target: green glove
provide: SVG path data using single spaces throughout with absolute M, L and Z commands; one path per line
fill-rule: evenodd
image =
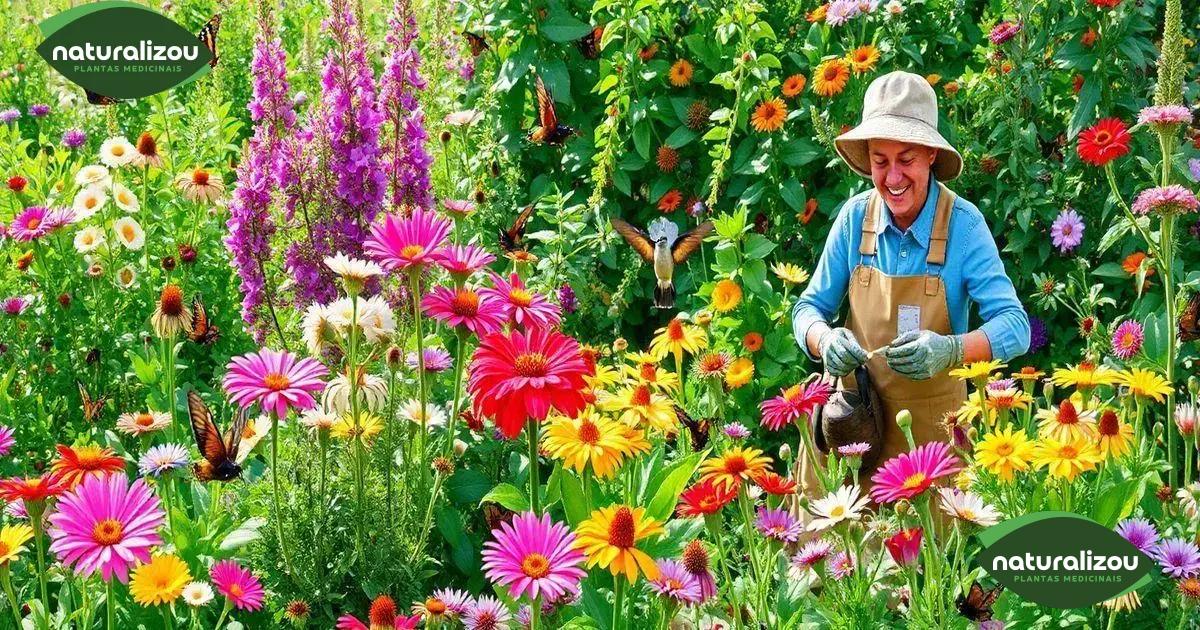
M 961 337 L 940 335 L 927 330 L 907 332 L 894 339 L 885 353 L 887 364 L 895 371 L 913 380 L 922 380 L 930 378 L 951 366 L 960 364 L 963 359 L 963 345 Z
M 825 366 L 825 370 L 835 377 L 845 376 L 867 361 L 867 353 L 857 341 L 852 333 L 845 327 L 827 330 L 821 337 L 819 343 L 821 359 Z

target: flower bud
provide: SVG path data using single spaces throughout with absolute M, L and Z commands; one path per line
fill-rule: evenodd
M 1048 402 L 1053 401 L 1055 388 L 1053 382 L 1046 381 L 1043 386 L 1043 396 Z
M 1193 397 L 1200 395 L 1200 379 L 1196 376 L 1191 376 L 1188 380 L 1188 390 Z
M 713 318 L 711 312 L 704 310 L 700 310 L 694 315 L 694 320 L 697 325 L 706 326 L 710 324 Z
M 897 501 L 894 508 L 896 514 L 901 517 L 905 516 L 910 512 L 911 505 L 907 499 L 902 499 Z
M 618 338 L 614 340 L 612 347 L 613 351 L 618 353 L 623 352 L 628 348 L 628 343 L 626 339 L 622 337 L 618 337 Z
M 444 144 L 448 144 L 452 137 L 451 133 L 448 131 L 442 131 L 440 135 L 440 141 Z
M 464 441 L 460 439 L 455 439 L 453 445 L 453 449 L 454 453 L 457 457 L 461 457 L 466 452 L 468 448 L 468 444 Z
M 897 413 L 896 418 L 896 423 L 904 435 L 908 443 L 910 450 L 914 450 L 916 447 L 911 428 L 913 420 L 910 412 L 906 408 Z
M 64 292 L 58 296 L 57 301 L 60 306 L 65 309 L 69 307 L 72 301 L 71 295 Z
M 398 371 L 404 363 L 404 353 L 402 349 L 394 345 L 388 347 L 386 354 L 386 362 L 389 370 L 394 371 Z
M 790 461 L 793 455 L 791 446 L 787 443 L 783 443 L 779 448 L 778 455 L 780 460 L 786 461 Z
M 176 259 L 171 256 L 167 256 L 162 258 L 161 262 L 161 266 L 163 270 L 168 271 L 173 271 L 176 267 Z

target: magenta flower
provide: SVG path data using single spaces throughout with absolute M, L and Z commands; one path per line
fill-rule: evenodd
M 29 300 L 22 296 L 13 296 L 4 299 L 2 306 L 5 314 L 9 316 L 15 317 L 23 314 L 29 305 Z
M 1176 578 L 1193 577 L 1200 573 L 1200 549 L 1194 542 L 1180 538 L 1170 538 L 1162 541 L 1155 546 L 1151 555 L 1162 567 L 1164 573 Z
M 504 308 L 508 317 L 512 322 L 527 328 L 531 326 L 552 327 L 557 325 L 561 318 L 559 307 L 547 300 L 544 296 L 529 291 L 516 273 L 512 273 L 508 282 L 493 272 L 492 279 L 494 288 L 481 289 L 481 293 L 495 297 Z
M 467 592 L 459 589 L 443 588 L 433 592 L 432 597 L 444 603 L 449 613 L 453 615 L 460 616 L 466 614 L 474 604 L 472 596 Z
M 1159 127 L 1172 127 L 1176 125 L 1189 124 L 1192 120 L 1192 114 L 1188 107 L 1181 105 L 1165 105 L 1163 106 L 1149 106 L 1142 109 L 1138 115 L 1138 123 Z
M 244 409 L 258 402 L 264 413 L 272 413 L 278 418 L 283 419 L 291 408 L 307 410 L 317 406 L 312 394 L 324 390 L 325 383 L 320 379 L 328 373 L 325 366 L 313 358 L 299 358 L 288 352 L 278 352 L 263 347 L 259 352 L 233 357 L 222 385 L 233 401 Z
M 898 455 L 885 462 L 871 479 L 874 485 L 871 491 L 872 499 L 879 503 L 890 503 L 902 499 L 910 499 L 921 494 L 937 480 L 958 472 L 961 468 L 959 459 L 952 454 L 950 445 L 943 442 L 932 442 L 919 446 L 912 451 Z
M 815 379 L 804 385 L 798 384 L 782 390 L 780 395 L 761 403 L 760 408 L 762 415 L 762 425 L 771 430 L 778 431 L 788 424 L 796 421 L 803 417 L 809 417 L 817 405 L 825 404 L 832 392 L 832 386 Z
M 253 611 L 261 609 L 264 598 L 264 590 L 259 580 L 248 570 L 240 566 L 236 561 L 227 559 L 215 563 L 210 571 L 210 579 L 219 592 L 238 610 Z
M 552 600 L 579 589 L 579 582 L 587 573 L 580 566 L 585 558 L 582 552 L 574 549 L 576 537 L 563 523 L 554 523 L 548 514 L 539 517 L 532 512 L 526 512 L 515 516 L 510 523 L 505 523 L 493 531 L 494 540 L 484 543 L 482 557 L 486 576 L 495 584 L 508 587 L 510 596 L 515 599 L 525 596 L 533 600 Z
M 659 572 L 659 576 L 649 580 L 650 589 L 660 596 L 679 604 L 695 604 L 700 603 L 701 599 L 700 585 L 695 576 L 691 575 L 677 560 L 661 559 L 656 562 Z
M 419 269 L 428 264 L 437 262 L 444 256 L 441 248 L 452 227 L 452 223 L 434 212 L 417 209 L 408 217 L 402 217 L 392 214 L 385 215 L 382 220 L 371 227 L 370 235 L 364 244 L 366 253 L 379 261 L 384 268 L 390 270 L 402 270 Z
M 1010 40 L 1018 34 L 1022 28 L 1021 22 L 1002 21 L 995 26 L 989 33 L 989 39 L 993 45 L 1000 45 Z
M 834 554 L 827 565 L 831 575 L 835 580 L 839 581 L 852 574 L 855 569 L 855 564 L 853 556 L 844 551 L 840 551 Z
M 907 566 L 916 561 L 920 551 L 923 530 L 919 527 L 908 529 L 903 529 L 883 542 L 893 560 L 900 566 Z
M 768 538 L 782 542 L 795 543 L 804 530 L 803 524 L 791 515 L 786 508 L 770 509 L 759 507 L 755 525 L 761 534 Z
M 422 309 L 426 315 L 451 327 L 462 327 L 477 335 L 481 336 L 500 331 L 505 321 L 505 310 L 498 300 L 482 292 L 466 287 L 457 290 L 446 287 L 435 287 L 426 294 L 421 303 Z
M 833 545 L 824 539 L 817 539 L 804 544 L 792 559 L 792 564 L 798 568 L 805 569 L 813 567 L 830 556 L 834 551 Z
M 1159 534 L 1155 527 L 1149 520 L 1142 518 L 1131 518 L 1120 521 L 1114 530 L 1142 553 L 1152 554 L 1159 540 Z
M 52 209 L 40 206 L 34 206 L 25 209 L 14 218 L 9 226 L 9 234 L 14 240 L 23 242 L 34 241 L 53 232 L 59 228 L 74 222 L 74 212 L 69 209 Z
M 1195 212 L 1200 205 L 1194 193 L 1181 185 L 1175 184 L 1167 186 L 1151 188 L 1143 191 L 1136 197 L 1132 205 L 1132 210 L 1136 213 L 1143 215 L 1153 213 L 1165 215 Z
M 437 347 L 430 347 L 423 350 L 424 365 L 426 373 L 440 373 L 450 368 L 452 364 L 452 359 L 450 353 L 443 348 Z M 410 370 L 415 370 L 419 369 L 419 365 L 416 352 L 409 352 L 405 358 L 405 363 Z
M 72 566 L 77 575 L 89 576 L 99 570 L 104 581 L 110 581 L 114 575 L 122 583 L 128 582 L 129 569 L 137 562 L 150 562 L 150 548 L 163 543 L 156 530 L 164 523 L 165 514 L 158 499 L 141 478 L 130 484 L 124 475 L 113 474 L 106 476 L 89 476 L 73 490 L 61 498 L 54 513 L 49 518 L 50 549 L 64 565 Z
M 1142 326 L 1138 321 L 1130 319 L 1123 322 L 1114 330 L 1111 341 L 1114 355 L 1124 360 L 1128 360 L 1135 356 L 1141 349 L 1144 338 L 1144 331 Z
M 741 440 L 749 437 L 750 433 L 748 429 L 742 424 L 737 422 L 733 422 L 725 426 L 722 431 L 726 434 L 726 436 L 734 440 Z
M 511 614 L 502 602 L 491 596 L 481 595 L 461 620 L 467 630 L 496 630 L 507 627 L 508 623 L 511 619 Z
M 443 201 L 443 205 L 447 213 L 459 218 L 464 218 L 476 210 L 476 206 L 473 201 L 462 199 L 449 199 Z
M 464 282 L 468 277 L 496 260 L 494 256 L 486 250 L 473 244 L 461 245 L 454 244 L 445 248 L 444 253 L 438 263 L 458 282 Z
M 1080 216 L 1072 209 L 1064 209 L 1054 221 L 1051 228 L 1052 243 L 1063 253 L 1067 253 L 1073 250 L 1081 244 L 1085 226 Z
M 0 426 L 0 457 L 4 457 L 10 454 L 12 448 L 16 443 L 14 435 L 14 429 L 6 426 Z

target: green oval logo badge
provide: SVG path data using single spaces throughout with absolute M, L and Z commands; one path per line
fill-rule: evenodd
M 89 92 L 116 99 L 142 98 L 177 86 L 200 77 L 209 71 L 215 53 L 197 34 L 152 10 L 140 5 L 122 0 L 104 0 L 70 9 L 45 20 L 39 26 L 46 39 L 37 48 L 38 54 L 66 78 Z M 211 24 L 205 30 L 215 37 L 215 29 Z
M 984 547 L 975 561 L 1000 583 L 1023 598 L 1043 606 L 1061 608 L 1087 607 L 1144 586 L 1153 580 L 1158 568 L 1157 563 L 1112 530 L 1086 517 L 1066 512 L 1036 512 L 1006 521 L 980 532 L 979 538 Z

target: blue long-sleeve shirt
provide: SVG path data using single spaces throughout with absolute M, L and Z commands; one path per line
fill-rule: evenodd
M 993 358 L 1006 361 L 1027 352 L 1030 342 L 1030 327 L 1028 317 L 1006 272 L 995 242 L 981 213 L 975 205 L 957 196 L 950 222 L 946 261 L 941 273 L 946 292 L 951 327 L 954 334 L 968 333 L 970 302 L 976 303 L 983 323 L 980 328 L 989 339 Z M 843 204 L 827 237 L 824 249 L 809 283 L 793 309 L 793 330 L 800 347 L 813 359 L 806 342 L 807 331 L 817 321 L 832 322 L 846 295 L 852 271 L 860 262 L 861 229 L 869 190 L 853 197 Z M 886 228 L 877 237 L 877 255 L 868 264 L 889 275 L 926 275 L 926 260 L 939 190 L 931 175 L 928 197 L 917 219 L 906 232 L 894 225 L 890 211 L 884 212 Z

